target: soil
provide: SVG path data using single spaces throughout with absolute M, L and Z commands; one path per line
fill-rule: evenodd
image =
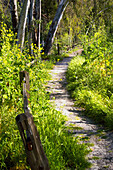
M 48 88 L 47 88 L 51 93 L 50 97 L 51 101 L 55 103 L 56 110 L 61 111 L 63 115 L 66 115 L 68 119 L 66 123 L 66 126 L 72 125 L 77 128 L 71 129 L 69 129 L 69 133 L 72 133 L 73 136 L 79 136 L 83 138 L 84 138 L 84 142 L 88 142 L 92 144 L 93 145 L 89 147 L 92 151 L 88 156 L 88 161 L 92 163 L 92 167 L 88 169 L 91 170 L 105 170 L 103 169 L 109 170 L 113 170 L 113 132 L 109 131 L 107 131 L 101 126 L 97 124 L 93 121 L 83 115 L 83 109 L 82 109 L 78 107 L 74 107 L 74 102 L 70 97 L 70 95 L 66 89 L 67 82 L 66 79 L 66 71 L 68 67 L 68 64 L 75 55 L 79 54 L 83 50 L 77 50 L 79 51 L 75 52 L 68 57 L 64 58 L 63 61 L 57 62 L 53 69 L 50 73 L 53 79 L 48 82 Z

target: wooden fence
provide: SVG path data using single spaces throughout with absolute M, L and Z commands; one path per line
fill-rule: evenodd
M 30 95 L 29 94 L 30 89 L 29 78 L 29 74 L 27 71 L 24 71 L 20 72 L 20 85 L 22 89 L 24 104 L 24 113 L 21 114 L 16 117 L 16 120 L 21 137 L 23 141 L 27 157 L 27 160 L 32 170 L 49 170 L 49 167 L 48 160 L 44 152 L 40 139 L 39 134 L 33 120 L 33 116 L 30 114 L 30 110 L 28 106 L 29 100 Z

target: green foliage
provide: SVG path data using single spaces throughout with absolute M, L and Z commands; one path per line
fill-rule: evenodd
M 19 79 L 19 72 L 23 70 L 27 70 L 31 71 L 31 67 L 28 63 L 33 59 L 33 56 L 28 56 L 27 52 L 21 53 L 15 42 L 14 36 L 11 30 L 6 30 L 6 25 L 2 23 L 1 38 L 0 43 L 1 41 L 1 47 L 0 64 L 1 62 L 0 69 L 0 100 L 1 108 L 0 106 L 1 123 L 1 127 L 2 131 L 0 135 L 1 141 L 0 147 L 1 151 L 0 160 L 0 165 L 1 169 L 3 169 L 7 166 L 8 170 L 11 166 L 19 165 L 18 164 L 24 167 L 25 161 L 25 156 L 22 141 L 21 143 L 20 135 L 19 135 L 15 120 L 15 117 L 23 112 L 23 103 L 20 86 Z M 36 49 L 34 49 L 34 52 L 36 52 Z M 39 63 L 39 59 L 37 58 L 37 59 Z
M 70 90 L 72 95 L 76 100 L 75 104 L 79 104 L 81 106 L 85 108 L 85 110 L 86 114 L 94 119 L 99 122 L 104 123 L 110 128 L 113 129 L 112 125 L 113 121 L 112 117 L 113 113 L 113 98 L 112 100 L 113 92 L 113 46 L 112 42 L 108 41 L 105 31 L 102 28 L 97 32 L 90 38 L 89 37 L 85 35 L 83 39 L 84 55 L 85 56 L 79 56 L 74 58 L 71 62 L 69 66 L 67 74 L 68 83 L 68 90 Z
M 9 2 L 7 1 L 3 2 L 5 1 L 1 1 L 0 4 L 0 33 L 1 31 L 1 22 L 3 22 L 7 24 L 8 28 L 12 27 L 11 26 L 11 19 L 9 6 Z
M 40 134 L 41 141 L 45 152 L 49 161 L 50 168 L 54 170 L 66 169 L 68 166 L 72 169 L 84 169 L 90 167 L 90 164 L 85 157 L 89 152 L 87 144 L 79 144 L 79 140 L 70 136 L 65 130 L 65 123 L 66 119 L 60 112 L 55 110 L 53 105 L 50 104 L 49 95 L 46 91 L 44 86 L 49 78 L 48 69 L 52 67 L 52 62 L 46 61 L 41 61 L 37 56 L 38 52 L 35 47 L 33 50 L 37 59 L 37 64 L 33 67 L 28 64 L 35 57 L 29 55 L 26 48 L 22 54 L 16 44 L 15 46 L 15 41 L 14 36 L 11 30 L 6 30 L 4 25 L 2 25 L 2 33 L 1 46 L 2 46 L 0 58 L 1 63 L 0 70 L 0 104 L 1 102 L 0 113 L 1 117 L 0 120 L 1 130 L 0 137 L 1 141 L 0 146 L 0 169 L 8 169 L 12 168 L 19 169 L 30 169 L 26 163 L 26 159 L 24 147 L 16 124 L 15 117 L 19 114 L 23 113 L 23 103 L 21 91 L 19 83 L 19 72 L 23 70 L 28 70 L 30 77 L 30 108 L 34 118 L 35 123 Z
M 68 57 L 69 55 L 65 53 L 64 53 L 60 55 L 57 54 L 57 55 L 53 52 L 52 54 L 46 55 L 42 55 L 41 57 L 44 61 L 45 59 L 47 63 L 48 60 L 49 64 L 51 62 L 55 64 L 57 62 L 62 61 L 64 57 Z M 48 64 L 48 66 L 49 66 L 49 65 Z
M 102 97 L 103 96 L 94 91 L 86 90 L 85 89 L 83 90 L 78 91 L 76 95 L 76 99 L 78 98 L 77 104 L 78 104 L 86 109 L 85 110 L 85 111 L 88 116 L 89 114 L 89 117 L 94 117 L 92 118 L 99 122 L 103 123 L 105 119 L 105 117 L 110 110 L 109 105 L 109 103 L 107 99 L 105 97 L 105 99 Z

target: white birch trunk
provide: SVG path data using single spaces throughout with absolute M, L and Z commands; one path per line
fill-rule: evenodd
M 47 39 L 45 44 L 44 51 L 46 55 L 48 54 L 52 46 L 52 42 L 53 43 L 56 32 L 61 19 L 62 19 L 62 17 L 66 7 L 67 7 L 68 3 L 69 3 L 68 0 L 61 0 L 56 13 L 52 23 L 50 27 L 50 28 Z
M 22 50 L 24 42 L 25 36 L 25 28 L 27 19 L 28 11 L 28 10 L 30 6 L 30 0 L 24 0 L 24 2 L 21 13 L 20 17 L 20 21 L 19 24 L 17 37 L 18 41 L 17 44 L 20 45 L 21 50 Z
M 18 19 L 17 6 L 17 0 L 10 0 L 10 6 L 11 18 L 14 32 L 17 32 Z

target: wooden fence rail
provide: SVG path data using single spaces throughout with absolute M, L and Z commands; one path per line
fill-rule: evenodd
M 30 113 L 29 106 L 28 108 L 29 98 L 30 97 L 29 94 L 30 89 L 29 80 L 29 74 L 27 71 L 23 71 L 21 72 L 20 73 L 20 85 L 22 89 L 24 104 L 24 113 L 21 114 L 16 117 L 16 122 L 18 126 L 18 128 L 20 132 L 21 137 L 23 141 L 27 157 L 27 160 L 32 170 L 49 170 L 49 167 L 48 160 L 44 152 L 39 135 L 39 134 L 33 120 L 33 116 Z

